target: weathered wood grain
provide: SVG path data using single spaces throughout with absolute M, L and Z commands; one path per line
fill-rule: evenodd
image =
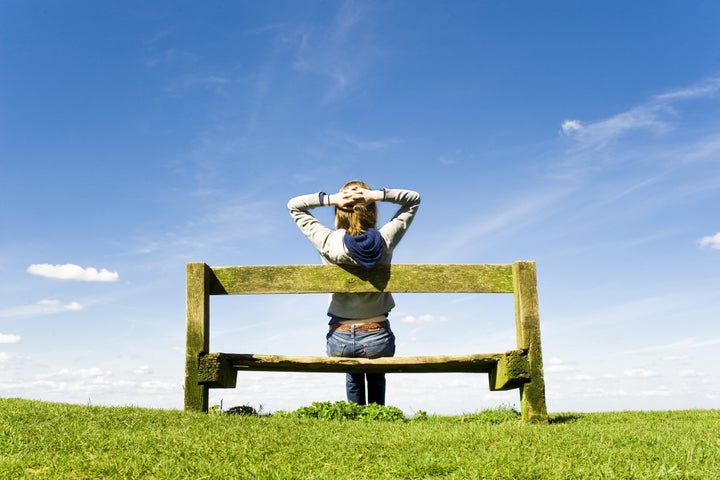
M 535 423 L 548 423 L 540 333 L 540 325 L 536 273 L 536 266 L 534 262 L 516 262 L 513 266 L 517 338 L 517 348 L 526 351 L 530 370 L 530 381 L 520 386 L 521 413 L 525 420 Z
M 512 265 L 451 265 L 401 264 L 365 270 L 360 267 L 344 267 L 333 265 L 244 266 L 222 266 L 212 267 L 210 294 L 277 294 L 300 293 L 325 293 L 329 292 L 346 293 L 378 292 L 417 293 L 511 293 L 513 289 Z
M 187 265 L 186 280 L 186 312 L 187 316 L 186 325 L 186 361 L 184 399 L 186 410 L 201 411 L 207 411 L 208 405 L 208 392 L 207 388 L 199 384 L 197 365 L 198 356 L 208 353 L 209 349 L 209 289 L 210 269 L 203 263 L 192 263 Z
M 462 372 L 489 373 L 504 357 L 513 355 L 525 358 L 521 350 L 503 353 L 471 354 L 467 355 L 388 357 L 374 359 L 358 358 L 311 356 L 293 356 L 258 354 L 216 353 L 200 356 L 201 383 L 225 383 L 215 375 L 224 368 L 252 371 L 313 372 L 334 372 L 338 373 L 351 372 L 386 373 Z M 523 370 L 517 366 L 512 372 L 518 377 L 527 374 L 527 369 Z
M 457 372 L 472 373 L 489 373 L 488 377 L 490 390 L 506 390 L 518 388 L 530 379 L 529 365 L 524 351 L 516 350 L 503 353 L 476 354 L 453 356 L 431 356 L 387 357 L 375 359 L 335 357 L 267 355 L 258 354 L 214 353 L 200 356 L 198 362 L 198 383 L 210 388 L 235 388 L 239 371 L 309 372 L 322 373 L 453 373 Z

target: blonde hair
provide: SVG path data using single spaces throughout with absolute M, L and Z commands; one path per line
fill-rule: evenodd
M 335 207 L 335 220 L 336 228 L 346 230 L 348 234 L 354 236 L 362 234 L 370 228 L 375 228 L 377 224 L 377 207 L 374 201 L 370 204 L 360 203 L 353 205 L 352 210 L 345 210 Z M 359 180 L 353 180 L 345 184 L 339 191 L 343 191 L 354 186 L 370 190 L 370 186 Z

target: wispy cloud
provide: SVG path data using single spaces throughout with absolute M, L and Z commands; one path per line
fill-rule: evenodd
M 615 227 L 617 232 L 635 232 L 633 219 L 655 217 L 664 210 L 682 205 L 689 212 L 702 211 L 703 205 L 713 201 L 720 184 L 716 166 L 720 148 L 720 124 L 715 120 L 720 98 L 720 77 L 714 77 L 688 86 L 649 97 L 643 102 L 611 116 L 597 120 L 574 118 L 561 121 L 559 142 L 548 158 L 546 176 L 576 187 L 564 205 L 567 214 L 574 221 L 565 223 L 569 227 L 587 225 L 583 219 L 592 218 L 595 225 L 606 223 Z M 701 247 L 720 248 L 720 235 L 689 239 Z M 639 238 L 658 238 L 662 235 L 688 235 L 683 230 L 663 232 L 656 231 L 632 233 Z
M 343 94 L 355 83 L 367 66 L 371 53 L 374 49 L 369 32 L 363 25 L 365 18 L 364 6 L 361 2 L 344 1 L 330 24 L 326 29 L 306 27 L 299 32 L 296 55 L 292 67 L 300 72 L 323 76 L 330 80 L 332 86 L 325 92 L 325 100 L 329 100 Z
M 607 336 L 611 346 L 617 355 L 630 358 L 646 358 L 652 356 L 664 361 L 678 361 L 683 358 L 688 358 L 720 344 L 720 339 L 712 336 L 700 338 L 703 322 L 713 322 L 720 312 L 717 307 L 720 296 L 706 291 L 699 291 L 688 294 L 672 293 L 639 298 L 625 302 L 617 300 L 606 300 L 607 306 L 595 305 L 582 311 L 568 311 L 565 318 L 554 318 L 545 324 L 552 335 L 568 335 L 570 339 L 580 331 L 584 336 L 589 334 L 599 337 Z M 623 339 L 634 338 L 634 332 L 639 329 L 653 333 L 645 335 L 643 343 L 626 345 Z M 684 325 L 685 338 L 671 335 L 666 329 L 674 325 Z
M 539 221 L 539 212 L 547 211 L 551 207 L 566 197 L 572 191 L 567 188 L 560 188 L 549 192 L 541 192 L 521 198 L 504 209 L 478 218 L 468 218 L 461 228 L 447 236 L 446 243 L 442 254 L 450 253 L 460 250 L 484 237 L 501 233 L 508 234 L 526 227 L 528 223 Z
M 579 120 L 565 120 L 561 126 L 561 131 L 568 136 L 573 136 L 580 142 L 589 146 L 601 146 L 629 131 L 637 129 L 646 129 L 658 131 L 664 131 L 670 128 L 670 123 L 662 116 L 675 113 L 671 106 L 680 101 L 692 99 L 713 98 L 720 92 L 720 77 L 714 77 L 686 88 L 657 95 L 651 98 L 647 102 L 603 120 L 586 123 Z
M 180 76 L 172 80 L 166 90 L 171 93 L 179 93 L 190 89 L 199 88 L 209 90 L 211 90 L 216 93 L 220 93 L 222 87 L 231 83 L 231 79 L 225 76 L 209 74 L 187 74 L 189 75 Z
M 565 120 L 560 128 L 564 134 L 575 139 L 579 147 L 587 149 L 595 149 L 604 147 L 621 136 L 634 130 L 648 130 L 654 132 L 660 132 L 667 131 L 670 127 L 669 123 L 662 116 L 670 112 L 668 105 L 652 103 L 642 105 L 604 120 L 588 123 L 584 123 L 578 120 Z
M 131 252 L 136 255 L 147 255 L 160 253 L 174 257 L 201 257 L 216 254 L 227 249 L 236 251 L 239 245 L 260 237 L 266 237 L 274 230 L 277 217 L 275 212 L 277 205 L 265 200 L 252 200 L 256 193 L 251 191 L 249 196 L 243 195 L 238 196 L 226 195 L 222 192 L 215 192 L 212 199 L 208 200 L 205 211 L 193 219 L 171 231 L 160 234 L 150 238 L 139 238 L 136 245 Z M 252 225 L 254 228 L 239 228 L 238 225 Z M 268 215 L 268 211 L 274 212 Z
M 577 119 L 567 119 L 562 122 L 560 127 L 561 135 L 573 141 L 562 166 L 566 167 L 573 166 L 578 167 L 577 163 L 588 162 L 601 163 L 598 153 L 617 143 L 629 134 L 635 132 L 645 132 L 660 136 L 674 131 L 682 118 L 681 102 L 691 100 L 703 100 L 716 99 L 720 90 L 720 77 L 713 77 L 688 87 L 656 95 L 644 102 L 625 111 L 616 114 L 608 118 L 592 121 Z M 714 134 L 708 137 L 699 139 L 683 139 L 679 144 L 672 147 L 672 159 L 685 160 L 694 155 L 705 158 L 708 153 L 718 152 L 720 138 Z M 624 153 L 613 151 L 611 156 L 616 162 L 626 159 L 634 158 L 627 144 L 623 144 Z M 641 148 L 642 153 L 637 156 L 647 158 L 649 153 L 655 147 L 645 141 Z M 664 145 L 656 151 L 661 154 L 668 146 Z
M 656 345 L 651 345 L 624 353 L 629 354 L 648 353 L 661 352 L 659 353 L 680 351 L 683 352 L 690 352 L 697 349 L 707 347 L 712 347 L 720 345 L 720 338 L 711 338 L 689 337 L 672 342 L 668 344 Z M 672 358 L 688 358 L 686 354 L 681 356 L 665 357 L 663 359 Z
M 720 76 L 709 78 L 689 87 L 676 90 L 657 95 L 653 97 L 656 102 L 669 102 L 688 99 L 711 97 L 715 96 L 720 90 Z
M 337 139 L 342 143 L 350 146 L 355 150 L 362 152 L 376 150 L 383 150 L 402 143 L 402 140 L 395 138 L 369 139 L 362 139 L 346 133 L 335 133 L 330 136 Z
M 113 282 L 118 280 L 119 276 L 117 272 L 112 272 L 104 268 L 98 270 L 92 267 L 85 268 L 72 264 L 55 265 L 47 264 L 32 264 L 27 268 L 27 272 L 33 275 L 54 279 L 69 280 L 75 280 L 91 282 Z
M 64 303 L 55 299 L 44 299 L 35 304 L 12 307 L 0 310 L 0 318 L 14 318 L 31 317 L 83 310 L 84 306 L 78 302 L 74 302 Z
M 51 373 L 38 375 L 37 378 L 42 380 L 49 379 L 60 380 L 83 379 L 103 379 L 112 376 L 112 372 L 95 367 L 89 368 L 81 368 L 75 369 L 63 368 Z

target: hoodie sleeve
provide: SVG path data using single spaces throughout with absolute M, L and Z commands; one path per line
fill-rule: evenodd
M 347 255 L 344 248 L 342 238 L 345 232 L 331 229 L 324 225 L 312 215 L 309 211 L 322 205 L 323 191 L 318 193 L 302 195 L 290 199 L 287 205 L 290 214 L 301 231 L 308 239 L 323 257 L 333 263 L 345 260 Z
M 402 238 L 412 222 L 420 204 L 420 194 L 414 191 L 399 189 L 385 189 L 385 201 L 401 205 L 399 209 L 392 218 L 392 219 L 380 228 L 380 232 L 390 250 L 394 249 L 395 247 Z

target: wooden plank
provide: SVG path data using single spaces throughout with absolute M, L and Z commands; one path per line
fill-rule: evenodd
M 530 372 L 530 381 L 522 385 L 520 389 L 520 395 L 521 413 L 524 420 L 535 423 L 548 423 L 540 334 L 540 324 L 536 275 L 536 267 L 534 262 L 523 261 L 513 264 L 517 339 L 517 348 L 527 352 Z
M 226 369 L 254 371 L 313 372 L 334 372 L 338 373 L 351 372 L 388 373 L 438 373 L 457 372 L 488 373 L 495 369 L 496 364 L 508 356 L 522 356 L 523 352 L 514 351 L 505 353 L 474 354 L 455 356 L 430 356 L 386 357 L 375 359 L 313 356 L 292 356 L 255 354 L 213 353 L 199 358 L 200 382 L 213 385 L 230 385 Z M 517 369 L 513 370 L 520 376 L 528 374 Z
M 401 264 L 365 270 L 360 267 L 325 265 L 245 266 L 224 266 L 212 267 L 210 295 L 231 294 L 272 294 L 341 292 L 346 293 L 378 292 L 417 293 L 513 293 L 512 265 L 445 265 Z
M 210 269 L 203 263 L 187 263 L 186 284 L 187 319 L 186 324 L 186 357 L 184 403 L 184 410 L 208 412 L 208 387 L 199 384 L 199 377 L 197 360 L 199 356 L 209 351 L 209 287 Z

